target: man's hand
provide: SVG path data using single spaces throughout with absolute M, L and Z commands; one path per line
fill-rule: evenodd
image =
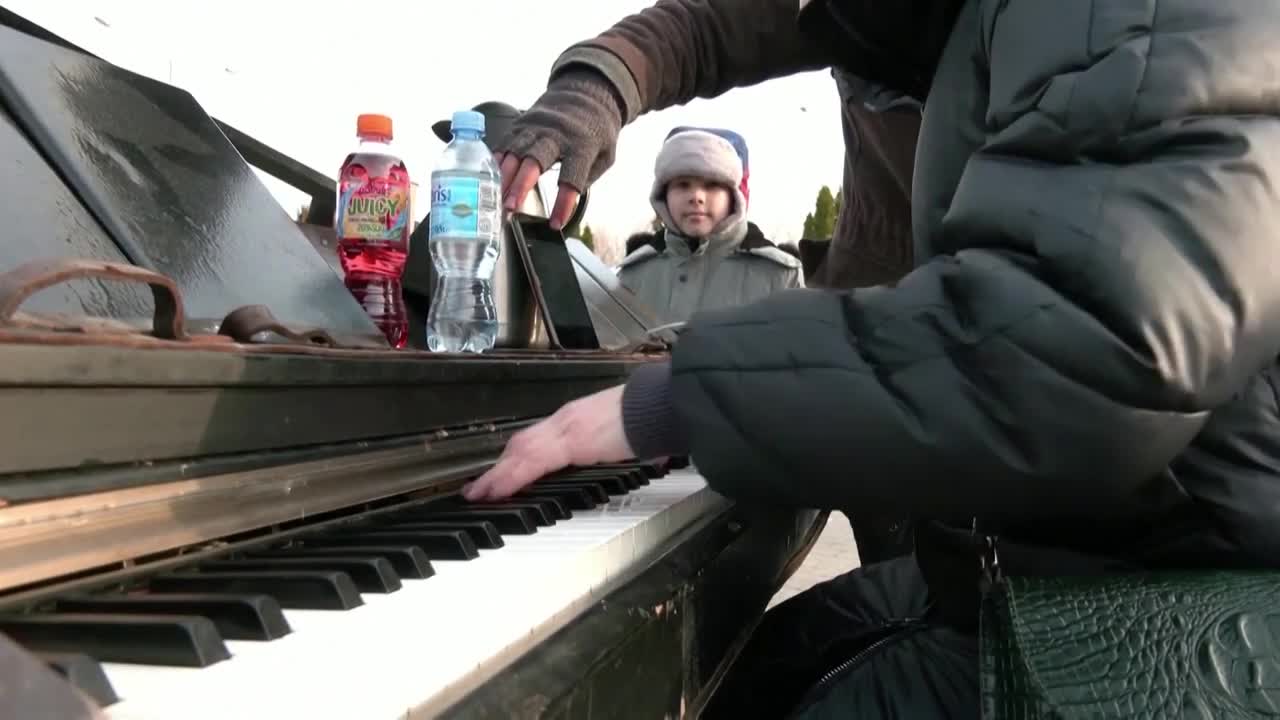
M 501 170 L 504 209 L 512 212 L 518 209 L 544 172 L 538 161 L 531 157 L 526 157 L 522 159 L 513 153 L 495 153 L 495 158 Z M 554 205 L 549 215 L 550 226 L 557 230 L 562 229 L 572 215 L 582 194 L 571 185 L 560 181 Z
M 622 417 L 622 395 L 624 386 L 620 385 L 568 403 L 550 417 L 515 434 L 494 466 L 477 480 L 465 486 L 461 494 L 469 500 L 500 500 L 509 497 L 546 475 L 566 467 L 627 460 L 634 456 L 625 436 Z
M 623 124 L 623 112 L 615 89 L 604 76 L 592 70 L 575 70 L 558 75 L 539 99 L 516 120 L 503 142 L 492 149 L 501 169 L 504 210 L 514 211 L 519 208 L 542 174 L 559 160 L 559 191 L 549 219 L 553 228 L 562 229 L 576 207 L 581 192 L 614 163 L 617 138 Z

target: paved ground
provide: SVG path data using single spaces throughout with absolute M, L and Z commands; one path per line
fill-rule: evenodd
M 817 583 L 848 571 L 858 566 L 859 559 L 848 521 L 843 514 L 832 512 L 822 534 L 811 550 L 803 565 L 797 570 L 771 601 L 772 606 Z

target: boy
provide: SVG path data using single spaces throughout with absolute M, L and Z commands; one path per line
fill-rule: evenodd
M 768 241 L 757 226 L 747 221 L 748 171 L 746 144 L 738 134 L 724 130 L 679 127 L 670 132 L 655 162 L 655 177 L 649 202 L 664 226 L 649 242 L 632 251 L 622 262 L 618 278 L 666 323 L 686 321 L 696 311 L 745 304 L 785 288 L 804 286 L 800 261 Z

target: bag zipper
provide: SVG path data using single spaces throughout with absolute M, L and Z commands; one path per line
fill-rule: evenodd
M 808 690 L 788 718 L 795 718 L 819 700 L 826 690 L 834 681 L 850 671 L 871 655 L 884 647 L 925 628 L 926 624 L 922 618 L 911 618 L 903 620 L 897 620 L 886 623 L 881 628 L 886 634 L 829 670 Z
M 881 629 L 888 630 L 886 634 L 825 673 L 806 693 L 788 718 L 793 720 L 819 700 L 823 693 L 834 681 L 850 671 L 870 655 L 890 644 L 928 627 L 923 619 L 918 617 L 887 622 Z M 980 571 L 979 590 L 984 597 L 1004 579 L 997 549 L 998 535 L 990 532 L 978 518 L 974 517 L 972 523 L 971 538 L 975 546 Z

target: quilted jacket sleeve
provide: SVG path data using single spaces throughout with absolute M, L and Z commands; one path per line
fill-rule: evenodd
M 975 86 L 989 92 L 974 148 L 964 148 L 949 205 L 916 224 L 934 255 L 893 288 L 876 287 L 841 293 L 787 291 L 750 306 L 696 316 L 674 352 L 671 379 L 673 410 L 697 464 L 717 491 L 814 507 L 891 508 L 936 516 L 1067 511 L 1103 512 L 1135 494 L 1198 434 L 1210 412 L 1228 402 L 1280 353 L 1280 53 L 1280 6 L 1271 3 L 1107 2 L 1046 19 L 1045 2 L 1007 0 L 999 17 L 984 17 L 971 46 L 948 49 L 942 61 L 961 56 Z M 936 84 L 926 110 L 926 125 L 960 106 Z M 959 140 L 932 144 L 935 151 L 959 153 Z

